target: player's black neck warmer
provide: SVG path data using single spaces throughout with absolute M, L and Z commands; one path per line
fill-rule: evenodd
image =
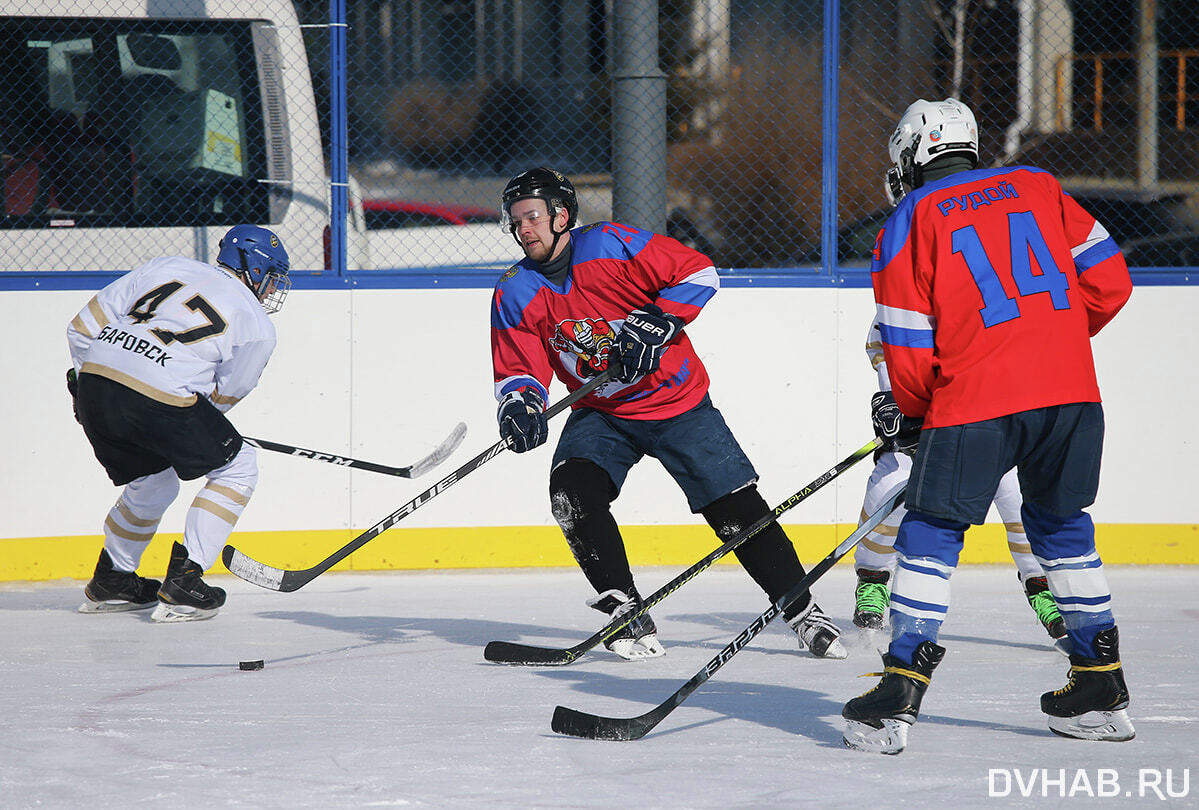
M 951 154 L 935 160 L 925 165 L 922 170 L 922 183 L 927 183 L 936 181 L 955 173 L 969 170 L 973 168 L 971 158 L 965 155 Z
M 573 242 L 568 242 L 562 252 L 555 258 L 545 263 L 533 262 L 534 267 L 549 281 L 557 286 L 562 286 L 571 268 L 573 253 Z

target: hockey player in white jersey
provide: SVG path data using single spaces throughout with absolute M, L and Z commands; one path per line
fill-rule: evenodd
M 202 573 L 215 562 L 254 490 L 258 473 L 255 453 L 223 414 L 255 388 L 276 344 L 276 331 L 267 314 L 278 311 L 290 286 L 288 256 L 277 235 L 262 227 L 237 224 L 221 240 L 215 265 L 180 257 L 155 258 L 105 287 L 74 317 L 66 331 L 73 365 L 67 376 L 76 416 L 112 482 L 124 489 L 104 521 L 105 543 L 79 611 L 97 613 L 155 608 L 151 619 L 163 623 L 211 618 L 225 602 L 225 591 L 202 581 Z M 186 514 L 183 544 L 175 543 L 163 582 L 137 576 L 137 567 L 165 512 L 180 490 L 180 480 L 208 478 Z
M 877 433 L 892 432 L 893 445 L 875 454 L 875 466 L 869 478 L 863 504 L 862 519 L 874 512 L 896 486 L 907 481 L 912 467 L 911 456 L 899 448 L 914 449 L 919 436 L 919 423 L 904 418 L 890 395 L 891 386 L 876 318 L 871 324 L 866 344 L 866 352 L 878 376 L 879 391 L 872 399 L 872 418 Z M 889 584 L 897 562 L 894 547 L 899 525 L 907 511 L 902 504 L 855 547 L 856 586 L 853 624 L 864 629 L 881 629 L 885 624 L 890 596 Z M 1032 553 L 1020 516 L 1022 500 L 1014 468 L 1001 479 L 994 502 L 1006 531 L 1009 550 L 1018 570 L 1018 578 L 1026 598 L 1046 632 L 1056 641 L 1066 635 L 1065 624 L 1049 590 L 1045 573 Z

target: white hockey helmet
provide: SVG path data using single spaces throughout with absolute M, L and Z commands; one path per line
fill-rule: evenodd
M 972 167 L 978 164 L 978 132 L 975 116 L 968 106 L 953 97 L 940 101 L 917 100 L 906 109 L 889 140 L 889 155 L 893 165 L 888 171 L 886 187 L 889 199 L 895 206 L 905 193 L 900 181 L 910 189 L 918 188 L 923 182 L 921 174 L 924 166 L 933 160 L 949 154 L 961 154 L 969 156 Z

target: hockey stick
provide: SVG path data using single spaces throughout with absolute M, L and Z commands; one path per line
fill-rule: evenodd
M 415 478 L 429 471 L 447 459 L 461 443 L 467 431 L 465 423 L 458 423 L 449 436 L 428 455 L 407 467 L 393 467 L 270 441 L 247 436 L 242 437 L 245 442 L 256 448 L 326 462 L 340 466 L 365 470 L 405 478 Z
M 289 592 L 297 590 L 367 543 L 467 475 L 502 452 L 508 446 L 506 440 L 501 440 L 472 459 L 359 535 L 313 567 L 301 570 L 285 570 L 256 561 L 230 545 L 225 546 L 222 553 L 223 562 L 230 572 L 247 581 L 271 590 Z M 609 373 L 605 371 L 546 410 L 547 419 L 565 410 L 609 380 Z
M 773 510 L 730 539 L 645 599 L 639 609 L 622 615 L 585 640 L 569 648 L 548 648 L 501 641 L 488 642 L 484 650 L 485 659 L 492 662 L 515 665 L 554 666 L 570 664 L 591 649 L 614 635 L 638 617 L 727 554 L 733 551 L 776 521 L 779 516 L 801 502 L 882 445 L 884 440 L 873 439 L 777 506 Z
M 727 645 L 698 672 L 662 703 L 644 714 L 631 718 L 603 717 L 559 706 L 554 711 L 551 726 L 554 732 L 583 738 L 625 741 L 639 739 L 651 730 L 745 646 L 772 620 L 806 592 L 825 573 L 866 535 L 884 520 L 903 500 L 907 484 L 897 487 L 888 497 L 884 503 L 791 589 L 775 601 L 732 641 Z

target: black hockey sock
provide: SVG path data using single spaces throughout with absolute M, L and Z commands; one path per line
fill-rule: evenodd
M 595 463 L 581 459 L 569 459 L 553 470 L 550 479 L 550 494 L 552 511 L 582 572 L 598 594 L 614 588 L 632 596 L 635 590 L 622 535 L 609 507 L 615 495 L 615 487 L 607 473 Z
M 776 522 L 769 525 L 734 552 L 743 567 L 773 602 L 787 592 L 805 573 L 792 545 L 782 528 Z M 722 497 L 700 511 L 722 542 L 726 542 L 764 516 L 770 514 L 770 508 L 758 492 L 755 485 L 751 484 Z M 806 595 L 788 608 L 783 617 L 788 620 L 807 608 L 811 600 L 810 595 Z

